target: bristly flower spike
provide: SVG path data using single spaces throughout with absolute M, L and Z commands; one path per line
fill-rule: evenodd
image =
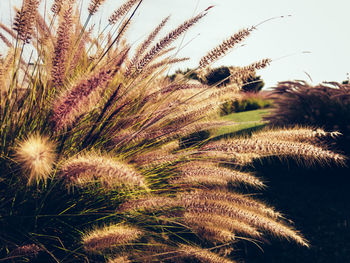
M 129 0 L 126 2 L 121 6 L 110 16 L 108 20 L 109 20 L 110 25 L 113 25 L 117 23 L 120 19 L 122 17 L 129 12 L 130 9 L 139 2 L 141 1 L 139 0 Z
M 22 40 L 25 43 L 29 43 L 32 37 L 32 36 L 34 29 L 34 25 L 38 7 L 40 2 L 39 0 L 24 0 L 21 10 L 18 10 L 15 19 L 14 26 L 14 30 L 17 31 L 18 37 L 18 39 Z
M 162 20 L 162 21 L 150 34 L 146 40 L 138 47 L 135 53 L 135 54 L 127 66 L 127 68 L 125 74 L 127 76 L 129 76 L 131 73 L 133 68 L 138 61 L 142 54 L 144 53 L 155 38 L 168 21 L 170 17 L 171 16 L 169 16 Z
M 98 10 L 98 8 L 102 5 L 105 0 L 91 0 L 90 4 L 88 8 L 89 14 L 91 15 L 95 14 Z
M 58 15 L 60 12 L 61 11 L 64 0 L 54 0 L 54 2 L 51 8 L 51 11 L 56 15 Z
M 220 45 L 208 52 L 209 53 L 200 59 L 199 66 L 200 68 L 204 68 L 217 60 L 226 54 L 229 50 L 233 48 L 247 38 L 255 28 L 256 27 L 250 27 L 252 28 L 243 29 L 233 35 L 228 39 L 223 41 Z
M 1 33 L 0 34 L 0 39 L 4 42 L 7 47 L 12 47 L 12 45 L 10 41 Z
M 29 185 L 34 181 L 38 181 L 42 180 L 46 181 L 49 176 L 51 172 L 56 158 L 55 151 L 55 147 L 53 143 L 46 137 L 37 134 L 29 136 L 26 140 L 19 143 L 19 144 L 15 149 L 15 159 L 20 165 L 23 170 L 29 172 L 27 173 L 28 185 Z
M 15 249 L 11 254 L 13 257 L 17 257 L 24 256 L 22 257 L 32 258 L 32 259 L 37 257 L 39 253 L 43 251 L 44 250 L 37 245 L 35 244 L 27 244 L 29 245 L 24 245 Z
M 89 252 L 101 252 L 105 250 L 111 249 L 118 246 L 127 244 L 129 242 L 134 240 L 138 238 L 142 235 L 142 231 L 134 227 L 125 226 L 121 225 L 110 225 L 112 226 L 107 226 L 103 228 L 94 230 L 89 233 L 85 234 L 83 238 L 84 249 Z
M 196 16 L 188 20 L 169 33 L 168 35 L 163 38 L 154 46 L 151 49 L 136 65 L 136 68 L 138 72 L 142 71 L 144 67 L 148 65 L 160 51 L 167 47 L 180 36 L 190 28 L 194 25 L 208 13 L 204 11 L 205 12 L 202 12 Z
M 72 14 L 72 6 L 67 6 L 67 8 L 64 12 L 57 31 L 57 41 L 55 45 L 54 54 L 52 65 L 53 65 L 51 75 L 52 73 L 52 80 L 54 85 L 56 89 L 61 90 L 64 83 L 64 79 L 66 70 L 68 56 L 68 52 L 71 39 L 70 38 L 70 32 L 72 25 L 73 21 Z
M 122 185 L 133 187 L 137 186 L 142 187 L 146 186 L 142 175 L 132 167 L 122 162 L 105 155 L 98 155 L 94 153 L 90 153 L 83 156 L 79 156 L 64 163 L 60 173 L 60 175 L 67 185 L 69 187 L 73 186 L 80 187 L 88 186 L 97 182 L 98 182 L 107 189 L 112 189 L 115 187 Z
M 62 94 L 57 101 L 53 106 L 53 114 L 51 119 L 54 124 L 56 131 L 61 130 L 72 125 L 77 116 L 85 110 L 91 96 L 99 90 L 107 86 L 108 84 L 119 70 L 126 56 L 128 49 L 122 53 L 115 63 L 115 65 L 109 65 L 99 70 L 95 70 L 98 72 L 93 72 L 92 75 L 87 78 L 82 80 L 76 85 L 71 89 Z

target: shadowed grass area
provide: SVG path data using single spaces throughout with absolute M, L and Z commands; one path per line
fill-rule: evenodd
M 283 207 L 286 215 L 295 222 L 310 241 L 312 247 L 301 249 L 295 245 L 291 245 L 286 242 L 272 242 L 268 245 L 258 246 L 250 242 L 243 242 L 237 249 L 240 256 L 250 262 L 310 262 L 348 262 L 350 258 L 350 246 L 346 241 L 349 237 L 348 225 L 349 221 L 349 198 L 348 184 L 350 180 L 349 173 L 349 167 L 320 167 L 316 166 L 305 168 L 290 160 L 286 163 L 277 159 L 271 160 L 259 160 L 253 165 L 258 175 L 268 182 L 268 187 L 264 194 L 264 199 L 267 203 L 279 208 Z M 222 117 L 222 120 L 238 122 L 236 126 L 225 127 L 212 132 L 212 136 L 218 136 L 214 139 L 248 133 L 254 130 L 262 128 L 266 124 L 261 120 L 268 115 L 271 109 L 256 110 L 230 114 Z
M 258 175 L 268 182 L 268 187 L 264 194 L 264 200 L 275 207 L 279 208 L 283 207 L 285 215 L 292 219 L 310 241 L 311 247 L 305 249 L 283 242 L 278 243 L 273 241 L 268 245 L 262 245 L 263 251 L 255 245 L 247 242 L 238 249 L 247 262 L 256 263 L 262 263 L 266 262 L 273 263 L 317 262 L 321 263 L 334 262 L 350 262 L 350 245 L 348 241 L 350 237 L 349 225 L 350 217 L 350 205 L 348 201 L 350 197 L 348 188 L 350 181 L 350 169 L 347 167 L 302 167 L 290 160 L 287 165 L 277 160 L 271 161 L 264 160 L 261 162 L 256 162 L 254 165 Z

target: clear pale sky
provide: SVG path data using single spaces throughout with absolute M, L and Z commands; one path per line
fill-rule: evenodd
M 298 79 L 303 79 L 314 84 L 324 81 L 341 81 L 345 80 L 350 69 L 350 0 L 247 0 L 243 1 L 229 0 L 144 0 L 132 24 L 128 37 L 131 42 L 138 41 L 153 29 L 164 17 L 171 15 L 171 19 L 162 34 L 165 34 L 187 19 L 211 5 L 216 5 L 204 19 L 187 33 L 183 43 L 191 42 L 181 50 L 179 57 L 191 57 L 191 61 L 176 66 L 183 68 L 196 66 L 200 58 L 209 50 L 240 29 L 257 24 L 267 19 L 278 16 L 285 16 L 285 18 L 276 19 L 263 24 L 245 41 L 245 45 L 234 50 L 224 58 L 217 62 L 213 66 L 225 65 L 242 66 L 263 58 L 273 58 L 273 63 L 267 68 L 258 72 L 265 81 L 267 87 L 276 85 L 278 81 Z M 106 24 L 107 18 L 123 1 L 119 0 L 106 0 L 103 8 L 95 15 L 97 24 L 102 17 L 102 25 Z M 19 6 L 22 0 L 0 0 L 0 20 L 8 25 L 10 18 L 9 7 L 15 5 Z M 84 8 L 89 4 L 90 0 L 83 0 Z M 51 6 L 51 0 L 46 5 Z M 303 53 L 305 50 L 312 53 Z M 313 82 L 309 79 L 308 75 L 312 78 Z

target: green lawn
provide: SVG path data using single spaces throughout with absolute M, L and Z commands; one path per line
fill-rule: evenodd
M 232 121 L 237 123 L 236 125 L 224 127 L 216 130 L 212 132 L 211 133 L 212 136 L 219 136 L 224 134 L 228 134 L 237 132 L 241 130 L 249 129 L 257 127 L 262 126 L 265 124 L 262 120 L 263 116 L 268 115 L 271 109 L 258 109 L 260 110 L 255 110 L 236 113 L 234 113 L 221 117 L 221 120 L 228 121 Z

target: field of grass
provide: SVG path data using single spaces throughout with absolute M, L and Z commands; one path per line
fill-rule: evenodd
M 255 110 L 236 113 L 234 113 L 224 116 L 221 117 L 221 120 L 228 121 L 232 121 L 237 123 L 237 125 L 223 127 L 212 132 L 213 137 L 214 136 L 220 136 L 226 134 L 230 134 L 235 133 L 241 131 L 253 129 L 261 127 L 265 125 L 265 123 L 262 119 L 264 115 L 265 116 L 270 113 L 270 109 L 258 109 L 260 110 Z

